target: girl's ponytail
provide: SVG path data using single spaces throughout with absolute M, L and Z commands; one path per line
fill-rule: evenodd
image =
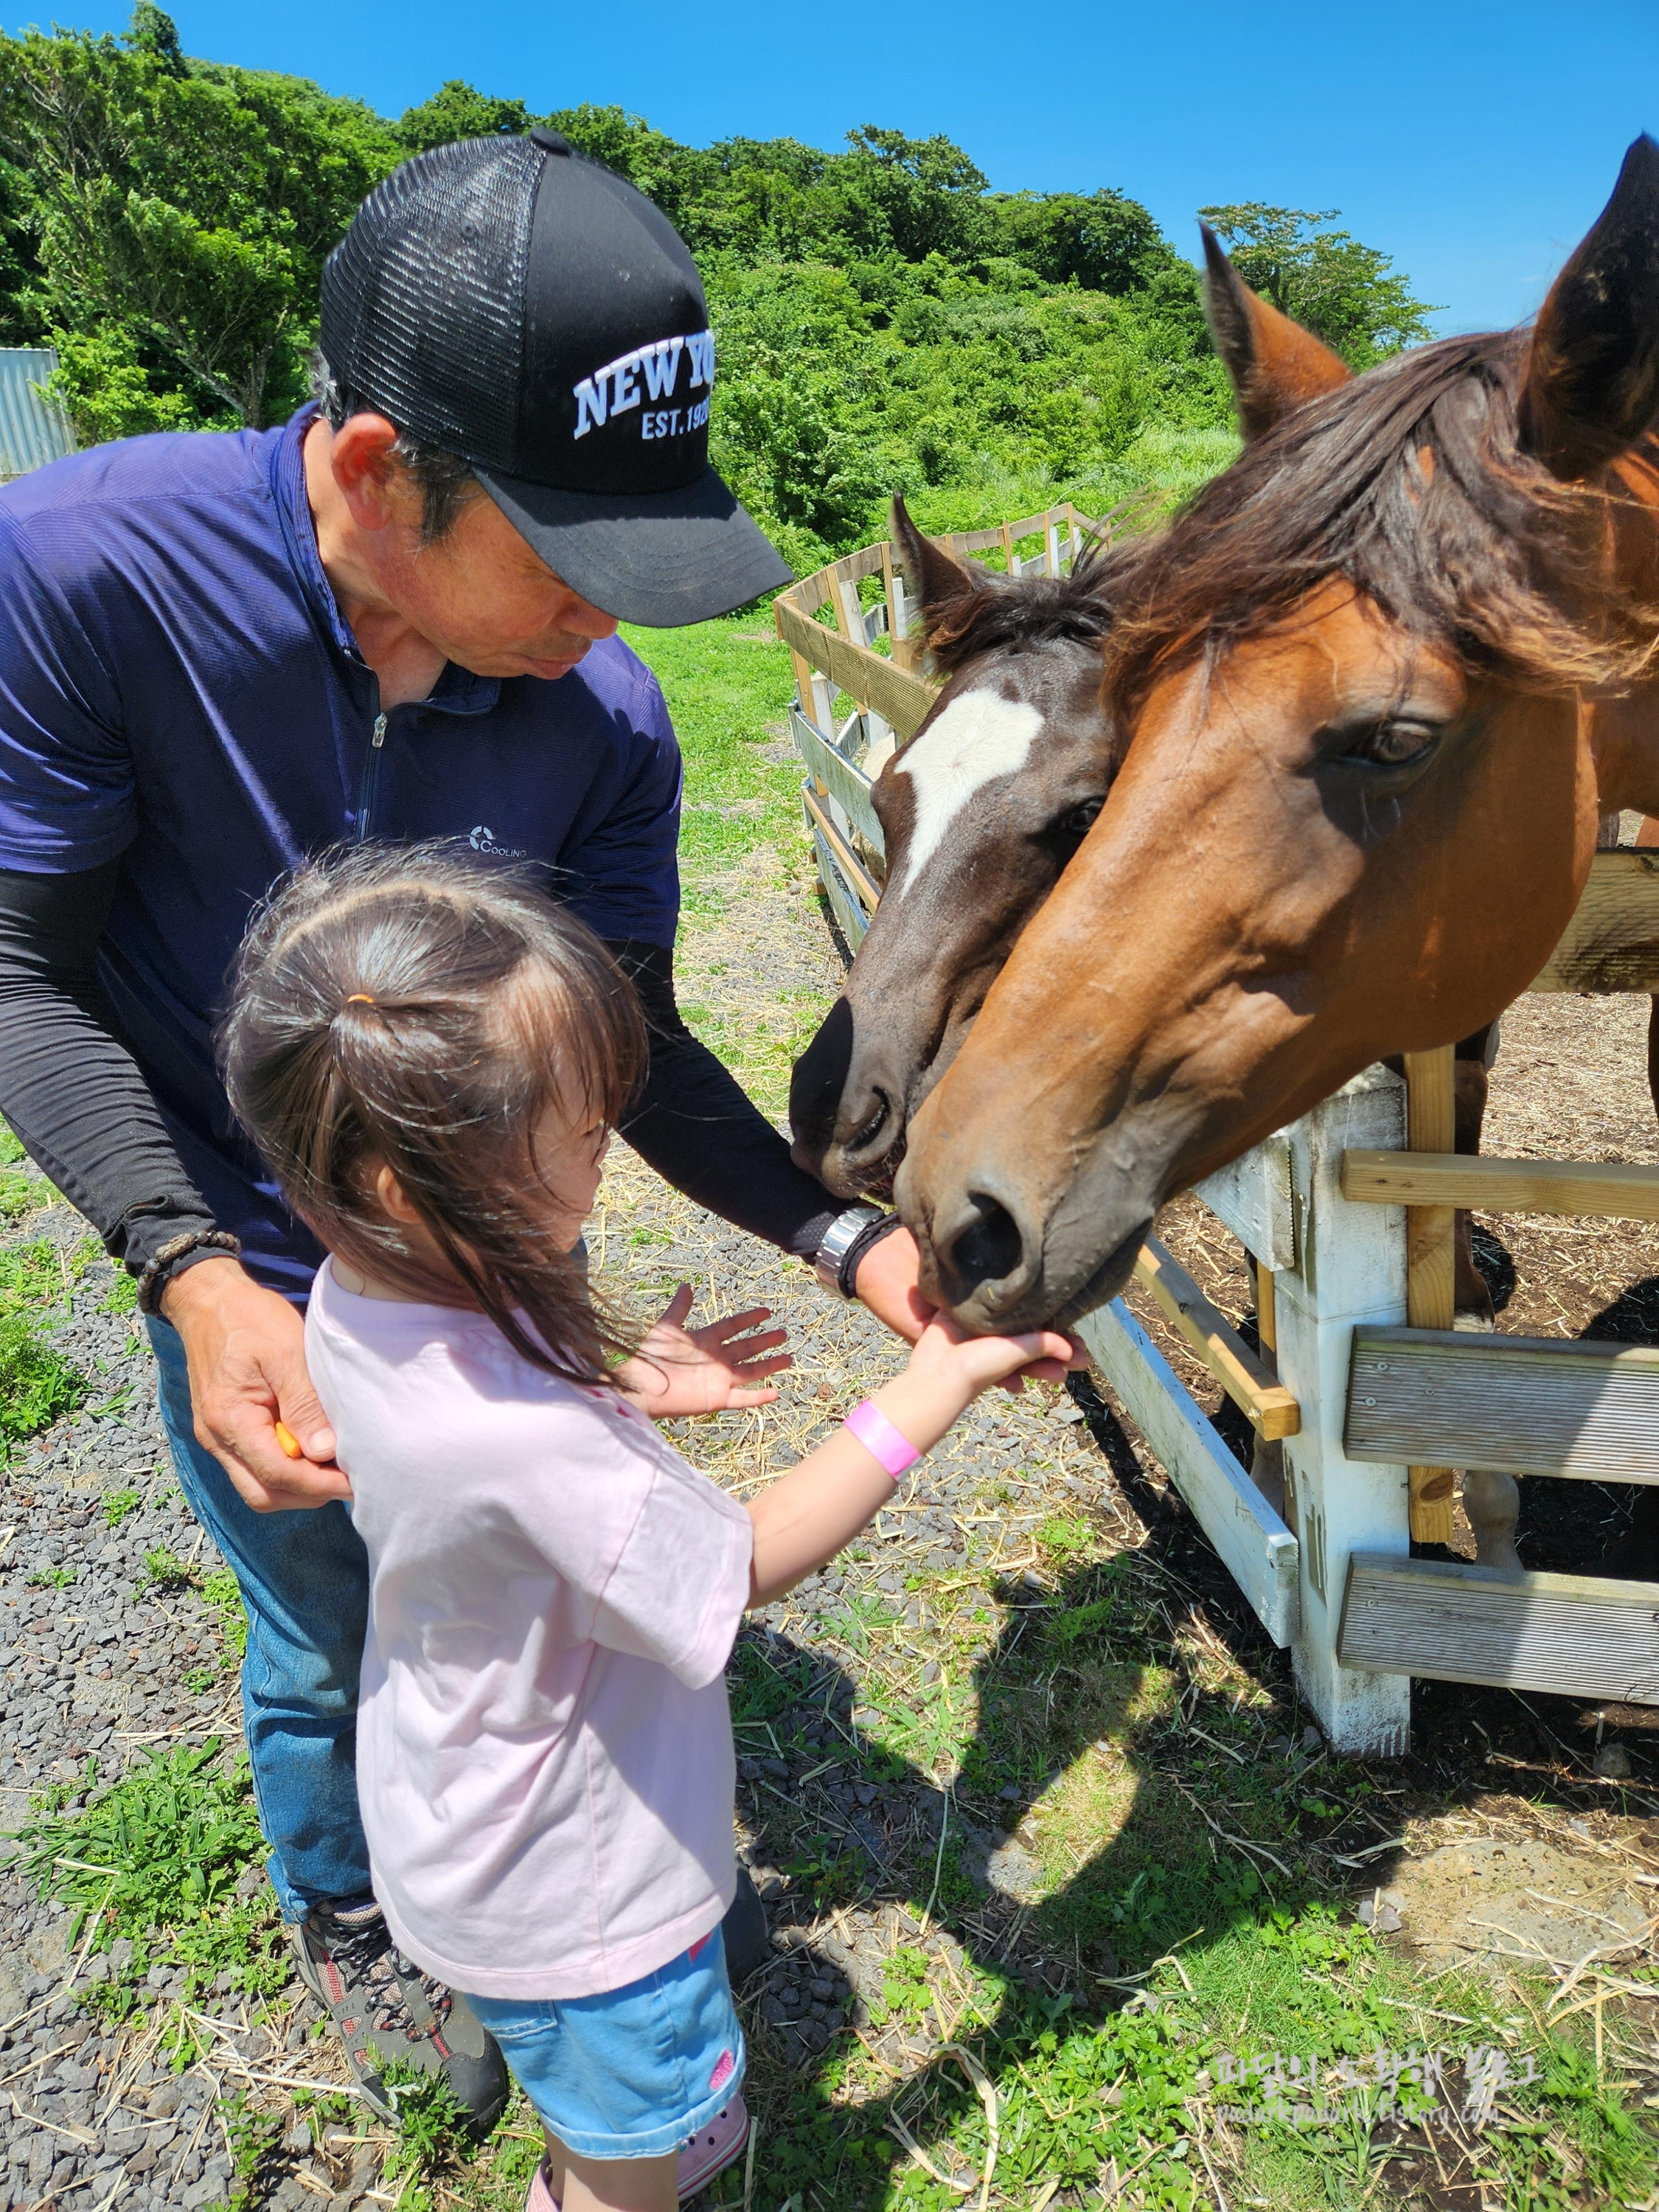
M 354 846 L 303 866 L 257 913 L 240 950 L 219 1044 L 226 1087 L 237 1116 L 274 1172 L 293 1211 L 349 1263 L 433 1303 L 470 1304 L 488 1314 L 526 1359 L 572 1382 L 602 1381 L 610 1358 L 633 1348 L 627 1331 L 590 1298 L 581 1258 L 554 1249 L 546 1234 L 548 1188 L 536 1155 L 536 1132 L 549 1108 L 614 1127 L 645 1071 L 647 1036 L 635 994 L 599 939 L 528 876 L 443 847 L 388 849 Z M 382 1163 L 391 1169 L 442 1259 L 441 1269 L 376 1202 L 373 1178 Z

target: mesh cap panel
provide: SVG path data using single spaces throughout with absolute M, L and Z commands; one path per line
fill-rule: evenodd
M 514 460 L 523 341 L 526 270 L 542 150 L 527 139 L 493 138 L 447 144 L 404 164 L 372 193 L 325 264 L 322 283 L 320 345 L 337 380 L 377 405 L 402 429 L 480 465 L 511 469 Z

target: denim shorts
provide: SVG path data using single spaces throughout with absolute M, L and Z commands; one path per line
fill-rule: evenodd
M 741 2087 L 747 2056 L 731 1991 L 719 1927 L 670 1964 L 616 1990 L 582 1998 L 514 2000 L 467 1994 L 472 2010 L 501 2045 L 508 2067 L 551 2134 L 576 2155 L 599 2160 L 647 2158 L 666 2154 L 709 2123 Z

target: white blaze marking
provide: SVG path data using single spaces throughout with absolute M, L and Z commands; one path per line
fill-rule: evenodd
M 984 690 L 968 693 L 952 702 L 899 758 L 894 772 L 909 775 L 916 791 L 913 833 L 905 864 L 905 887 L 913 886 L 945 840 L 953 820 L 974 794 L 992 781 L 1022 769 L 1043 720 L 1036 708 Z

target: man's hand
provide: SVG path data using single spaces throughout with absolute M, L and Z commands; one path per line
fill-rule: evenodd
M 779 1351 L 787 1334 L 782 1328 L 760 1333 L 757 1325 L 770 1318 L 769 1309 L 751 1309 L 692 1331 L 683 1327 L 693 1304 L 692 1286 L 682 1284 L 667 1309 L 646 1335 L 638 1355 L 623 1364 L 616 1376 L 623 1389 L 653 1418 L 660 1419 L 768 1404 L 779 1395 L 765 1379 L 792 1366 L 793 1356 Z
M 310 1382 L 305 1364 L 303 1318 L 284 1298 L 255 1284 L 234 1258 L 201 1261 L 166 1284 L 161 1301 L 162 1315 L 179 1333 L 186 1353 L 197 1440 L 222 1463 L 242 1500 L 257 1513 L 309 1508 L 351 1495 L 349 1480 L 334 1462 L 335 1439 Z M 276 1432 L 279 1419 L 300 1445 L 303 1457 L 287 1455 Z
M 859 1261 L 854 1283 L 859 1299 L 883 1322 L 908 1342 L 915 1344 L 937 1310 L 919 1291 L 919 1252 L 911 1232 L 902 1226 L 886 1233 L 867 1249 Z
M 859 1299 L 882 1322 L 907 1341 L 915 1344 L 938 1312 L 919 1290 L 919 1254 L 912 1232 L 902 1226 L 887 1233 L 868 1248 L 856 1268 L 855 1286 Z M 1012 1393 L 1018 1394 L 1025 1380 L 1060 1381 L 1071 1366 L 1087 1364 L 1075 1357 L 1068 1363 L 1048 1357 L 1033 1362 L 1002 1386 Z

